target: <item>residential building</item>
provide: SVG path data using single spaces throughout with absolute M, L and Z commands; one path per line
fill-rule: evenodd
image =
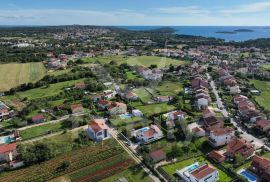
M 203 110 L 203 118 L 205 119 L 211 117 L 215 117 L 215 112 L 211 109 L 207 107 L 207 108 Z
M 252 162 L 250 167 L 249 168 L 250 172 L 251 171 L 261 178 L 262 181 L 269 181 L 270 177 L 270 160 L 266 158 L 255 155 L 254 155 L 252 159 Z
M 18 154 L 17 151 L 17 144 L 15 143 L 12 143 L 8 144 L 4 144 L 0 145 L 0 162 L 10 162 L 14 160 Z
M 32 122 L 36 124 L 41 123 L 45 121 L 45 117 L 41 114 L 39 114 L 32 117 Z
M 2 102 L 0 100 L 0 119 L 5 118 L 10 116 L 10 108 Z
M 105 139 L 110 138 L 111 136 L 108 131 L 109 129 L 109 128 L 106 124 L 104 119 L 95 119 L 90 122 L 86 131 L 87 131 L 87 133 L 92 140 L 97 141 L 101 141 Z
M 195 163 L 184 168 L 179 170 L 176 170 L 176 174 L 181 177 L 184 181 L 189 182 L 214 182 L 219 180 L 219 175 L 218 170 L 215 169 L 207 164 L 200 165 L 197 161 L 196 163 Z
M 160 149 L 150 152 L 149 156 L 153 161 L 154 162 L 156 163 L 161 161 L 166 160 L 166 153 L 161 149 Z
M 84 112 L 84 108 L 83 108 L 82 104 L 72 104 L 71 107 L 72 114 L 80 113 Z
M 219 128 L 223 128 L 224 124 L 224 122 L 220 119 L 214 116 L 210 116 L 212 117 L 204 118 L 203 127 L 207 132 L 209 132 L 214 129 Z
M 157 102 L 170 102 L 168 101 L 172 100 L 172 96 L 158 96 L 153 99 Z
M 134 101 L 138 99 L 139 98 L 136 93 L 135 93 L 131 91 L 129 91 L 126 95 L 125 97 L 127 97 L 125 98 L 131 101 Z
M 177 111 L 172 111 L 168 113 L 167 114 L 167 120 L 170 120 L 175 121 L 176 120 L 180 121 L 185 119 L 186 115 L 186 113 L 180 110 L 175 110 Z
M 111 101 L 105 100 L 98 100 L 97 105 L 99 110 L 105 110 L 111 103 Z
M 191 131 L 196 137 L 202 137 L 206 135 L 205 130 L 203 128 L 199 127 L 194 127 L 196 128 L 192 128 Z
M 143 114 L 140 110 L 136 109 L 134 110 L 132 110 L 132 115 L 135 117 L 139 117 L 143 116 Z
M 154 141 L 163 137 L 163 134 L 161 130 L 155 125 L 150 125 L 149 127 L 145 127 L 134 131 L 135 136 L 137 139 L 138 140 L 144 143 L 148 143 Z
M 221 163 L 225 161 L 226 157 L 220 152 L 216 150 L 213 150 L 209 153 L 209 157 L 213 160 L 218 163 Z
M 210 130 L 210 134 L 208 138 L 209 143 L 214 147 L 217 147 L 225 145 L 231 141 L 233 139 L 234 135 L 234 129 L 229 127 L 225 128 L 216 128 L 211 131 Z
M 76 83 L 74 87 L 76 89 L 82 90 L 86 89 L 86 84 L 82 82 L 83 83 Z
M 227 148 L 227 152 L 226 150 L 225 156 L 230 157 L 228 158 L 233 158 L 238 154 L 245 158 L 246 159 L 252 156 L 255 150 L 254 151 L 254 146 L 250 143 L 244 139 L 234 138 L 228 143 Z
M 109 114 L 112 115 L 116 115 L 123 114 L 127 112 L 127 105 L 125 103 L 115 102 L 111 102 L 111 104 L 107 107 L 108 111 Z
M 263 132 L 269 132 L 270 130 L 270 120 L 262 119 L 258 120 L 256 122 L 256 127 Z

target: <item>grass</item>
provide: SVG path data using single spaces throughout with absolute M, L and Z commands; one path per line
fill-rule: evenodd
M 251 80 L 250 81 L 253 85 L 254 83 L 254 86 L 262 93 L 258 96 L 255 96 L 255 100 L 257 101 L 259 105 L 263 107 L 267 110 L 270 111 L 270 101 L 269 103 L 270 97 L 270 82 L 268 81 Z
M 57 76 L 65 74 L 70 72 L 72 70 L 70 69 L 67 69 L 63 70 L 57 70 L 48 72 L 48 75 L 55 76 Z
M 140 117 L 133 117 L 131 118 L 126 119 L 118 118 L 114 120 L 111 120 L 112 125 L 115 126 L 123 126 L 139 122 L 143 119 Z
M 92 58 L 83 58 L 83 59 L 85 63 L 94 63 L 97 61 L 98 61 L 103 64 L 106 63 L 108 63 L 113 60 L 114 61 L 118 64 L 126 63 L 132 66 L 138 65 L 142 65 L 148 67 L 153 64 L 158 66 L 160 68 L 168 67 L 170 64 L 175 65 L 181 65 L 187 63 L 184 61 L 174 59 L 161 57 L 153 56 L 139 56 L 135 57 L 129 56 L 130 57 L 118 55 L 116 56 L 103 56 Z
M 175 95 L 182 91 L 183 91 L 183 85 L 181 83 L 177 82 L 176 82 L 164 81 L 166 82 L 162 82 L 161 85 L 158 86 L 154 89 L 160 93 L 160 95 Z
M 160 103 L 156 104 L 146 105 L 136 106 L 136 108 L 143 112 L 146 116 L 150 116 L 156 114 L 162 113 L 176 109 L 176 107 L 172 105 L 168 105 L 167 103 Z
M 201 164 L 205 163 L 212 164 L 209 161 L 204 158 L 205 157 L 199 156 L 201 157 L 190 158 L 192 159 L 183 160 L 183 161 L 168 165 L 162 167 L 173 179 L 177 169 L 181 169 L 192 164 L 196 162 L 199 162 Z M 232 178 L 222 171 L 218 169 L 219 174 L 219 178 L 218 182 L 228 182 L 232 180 Z
M 48 134 L 49 130 L 50 132 L 54 132 L 62 130 L 63 128 L 62 122 L 58 122 L 58 123 L 47 124 L 39 126 L 37 126 L 27 129 L 20 131 L 20 135 L 24 141 L 25 140 L 26 140 L 40 136 Z
M 143 171 L 144 170 L 140 168 L 136 169 L 133 167 L 134 168 L 130 168 L 118 174 L 112 176 L 101 181 L 102 182 L 114 182 L 120 178 L 124 177 L 130 182 L 136 182 L 140 181 L 147 182 L 152 182 L 151 178 L 148 175 L 148 174 Z
M 150 94 L 146 91 L 144 87 L 140 87 L 142 88 L 138 88 L 133 90 L 143 102 L 152 102 L 154 101 L 150 98 L 152 97 L 151 94 Z
M 46 71 L 44 65 L 40 62 L 38 63 L 25 63 L 21 64 L 19 63 L 1 64 L 0 67 L 0 91 L 6 91 L 12 88 L 20 85 L 24 83 L 35 82 L 41 79 L 46 73 Z
M 78 80 L 74 80 L 63 82 L 56 83 L 54 84 L 50 84 L 49 87 L 42 87 L 29 90 L 22 92 L 18 92 L 14 95 L 16 96 L 7 97 L 11 99 L 15 97 L 24 98 L 26 97 L 27 98 L 31 100 L 45 97 L 54 96 L 60 93 L 64 88 L 73 86 L 76 83 L 82 82 L 83 80 L 84 79 L 80 79 Z

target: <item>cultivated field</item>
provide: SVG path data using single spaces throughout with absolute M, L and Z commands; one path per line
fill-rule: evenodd
M 168 67 L 170 64 L 175 65 L 181 65 L 186 63 L 187 62 L 175 59 L 153 56 L 139 56 L 135 57 L 129 56 L 122 56 L 118 55 L 120 56 L 106 56 L 91 58 L 84 58 L 83 60 L 87 63 L 92 63 L 99 62 L 103 64 L 106 63 L 111 63 L 109 62 L 114 61 L 118 64 L 126 63 L 132 66 L 139 65 L 143 65 L 147 67 L 148 67 L 151 65 L 156 65 L 160 68 Z
M 39 80 L 44 76 L 46 72 L 45 68 L 42 63 L 25 63 L 21 64 L 17 63 L 11 63 L 9 64 L 0 64 L 0 91 L 6 91 L 21 84 L 31 82 L 35 82 Z
M 111 139 L 88 147 L 84 147 L 77 150 L 72 151 L 50 160 L 39 164 L 24 168 L 19 170 L 8 172 L 0 177 L 0 181 L 28 182 L 45 181 L 51 180 L 56 181 L 61 181 L 60 178 L 63 179 L 63 178 L 68 179 L 68 181 L 84 182 L 91 181 L 99 181 L 124 171 L 135 165 L 135 162 L 131 159 L 129 157 L 125 151 L 119 146 L 115 140 Z M 63 161 L 69 161 L 70 165 L 67 169 L 63 170 L 59 168 L 59 167 Z

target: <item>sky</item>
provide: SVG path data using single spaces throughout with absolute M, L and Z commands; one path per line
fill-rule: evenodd
M 0 25 L 69 25 L 73 24 L 90 25 L 140 25 L 173 26 L 261 26 L 270 26 L 270 0 L 0 0 Z

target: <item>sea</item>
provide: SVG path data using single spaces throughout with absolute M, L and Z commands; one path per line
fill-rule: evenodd
M 165 27 L 170 27 L 174 29 L 175 30 L 175 34 L 186 35 L 201 36 L 206 37 L 210 37 L 223 39 L 228 42 L 229 41 L 235 41 L 237 42 L 242 41 L 251 40 L 262 38 L 270 38 L 270 27 L 264 26 L 167 26 Z M 162 26 L 118 26 L 118 27 L 130 30 L 140 31 L 147 30 L 151 30 L 155 29 L 162 28 Z M 236 30 L 251 30 L 249 31 L 234 31 Z

